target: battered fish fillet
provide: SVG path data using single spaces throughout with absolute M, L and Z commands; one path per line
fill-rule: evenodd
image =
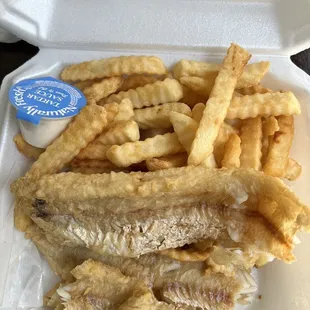
M 184 167 L 148 173 L 115 173 L 89 176 L 71 173 L 42 177 L 37 184 L 30 183 L 28 189 L 35 187 L 35 191 L 26 191 L 27 179 L 20 179 L 12 187 L 18 196 L 32 197 L 34 208 L 29 214 L 38 225 L 69 244 L 86 246 L 100 252 L 132 257 L 158 250 L 177 247 L 206 238 L 216 238 L 226 231 L 235 242 L 245 242 L 288 262 L 294 261 L 294 257 L 292 253 L 294 237 L 297 231 L 308 228 L 310 223 L 309 208 L 302 204 L 293 192 L 278 179 L 264 175 L 254 170 L 235 169 L 216 170 L 199 167 Z M 209 212 L 218 219 L 218 224 L 211 220 Z M 237 210 L 241 205 L 245 210 Z M 165 232 L 165 238 L 161 232 Z
M 92 260 L 87 260 L 82 264 L 74 268 L 71 272 L 76 280 L 72 283 L 67 284 L 63 286 L 61 285 L 57 291 L 64 302 L 65 309 L 107 309 L 119 309 L 126 310 L 135 309 L 172 310 L 176 309 L 174 305 L 158 301 L 155 297 L 151 289 L 146 286 L 144 282 L 136 278 L 124 276 L 118 269 Z
M 75 218 L 69 215 L 54 215 L 42 214 L 39 208 L 37 215 L 32 215 L 33 221 L 45 231 L 54 236 L 59 242 L 68 244 L 73 247 L 78 246 L 86 247 L 98 252 L 117 256 L 138 257 L 143 254 L 178 247 L 206 239 L 222 239 L 229 235 L 236 241 L 256 245 L 259 251 L 266 251 L 283 260 L 294 260 L 291 251 L 292 247 L 277 230 L 257 214 L 250 212 L 222 206 L 214 207 L 207 207 L 204 203 L 193 206 L 189 205 L 153 211 L 148 209 L 120 216 L 114 216 L 106 218 L 83 217 Z
M 72 282 L 73 280 L 69 270 L 75 267 L 73 262 L 75 261 L 77 265 L 90 258 L 119 269 L 125 276 L 137 278 L 145 283 L 148 287 L 152 287 L 155 294 L 158 297 L 166 295 L 168 286 L 173 286 L 174 290 L 169 293 L 169 299 L 181 305 L 178 309 L 194 309 L 196 303 L 195 299 L 199 298 L 202 309 L 232 309 L 235 303 L 251 295 L 256 287 L 253 283 L 253 280 L 247 281 L 237 277 L 233 278 L 227 278 L 223 274 L 217 273 L 205 274 L 206 265 L 202 262 L 194 263 L 179 262 L 160 255 L 154 254 L 144 255 L 137 259 L 109 256 L 110 255 L 99 254 L 89 249 L 80 247 L 72 248 L 55 243 L 55 239 L 49 235 L 44 235 L 41 230 L 34 225 L 32 229 L 28 231 L 28 235 L 34 242 L 42 254 L 47 257 L 49 262 L 54 262 L 51 266 L 61 278 L 67 282 Z M 192 294 L 186 294 L 182 287 L 186 287 Z M 219 299 L 213 298 L 216 296 L 225 296 L 225 298 Z M 182 301 L 177 299 L 183 294 Z M 251 278 L 248 274 L 247 278 Z

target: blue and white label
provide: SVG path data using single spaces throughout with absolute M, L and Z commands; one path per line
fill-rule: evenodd
M 48 119 L 55 119 L 71 117 L 78 114 L 81 109 L 86 105 L 86 99 L 82 92 L 76 88 L 64 82 L 51 77 L 42 77 L 44 78 L 30 79 L 19 82 L 11 87 L 9 91 L 9 99 L 11 103 L 17 110 L 16 118 L 27 121 L 35 124 L 39 124 L 41 118 Z

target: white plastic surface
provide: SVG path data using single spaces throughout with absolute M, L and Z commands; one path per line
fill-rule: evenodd
M 3 43 L 13 43 L 18 41 L 20 39 L 18 38 L 14 35 L 5 30 L 6 29 L 0 28 L 0 42 Z
M 1 174 L 0 183 L 1 192 L 0 225 L 0 302 L 2 297 L 4 303 L 1 309 L 14 309 L 19 306 L 36 307 L 41 305 L 43 291 L 52 287 L 57 279 L 51 275 L 49 268 L 44 260 L 40 260 L 36 249 L 25 240 L 22 235 L 13 228 L 12 214 L 13 200 L 9 191 L 9 185 L 12 181 L 25 172 L 29 164 L 16 149 L 12 140 L 18 129 L 14 108 L 8 104 L 7 93 L 9 86 L 23 79 L 49 75 L 57 77 L 63 66 L 69 63 L 104 57 L 118 56 L 119 52 L 95 52 L 42 49 L 38 55 L 5 79 L 0 94 L 0 116 L 3 117 L 0 146 L 0 170 Z M 297 262 L 289 265 L 277 261 L 272 263 L 255 273 L 255 277 L 259 285 L 259 292 L 262 296 L 261 300 L 256 299 L 252 305 L 246 307 L 238 306 L 237 309 L 266 310 L 310 310 L 310 266 L 309 262 L 310 252 L 310 235 L 300 235 L 302 243 L 296 247 Z M 309 159 L 310 149 L 310 106 L 309 77 L 290 62 L 289 58 L 276 56 L 256 56 L 251 61 L 270 60 L 272 64 L 270 73 L 263 79 L 263 84 L 274 89 L 288 89 L 293 91 L 301 102 L 303 112 L 301 116 L 296 117 L 296 134 L 293 146 L 292 157 L 299 161 L 303 167 L 303 174 L 296 182 L 292 182 L 291 186 L 305 203 L 310 204 L 310 163 Z M 154 54 L 161 57 L 168 66 L 181 58 L 220 62 L 222 57 L 203 54 L 183 53 L 159 53 Z
M 142 49 L 203 51 L 207 49 L 216 52 L 222 51 L 233 41 L 257 53 L 280 54 L 288 55 L 302 50 L 309 46 L 310 32 L 310 0 L 168 0 L 62 0 L 0 0 L 0 24 L 6 29 L 37 46 L 44 47 L 70 48 L 91 50 L 114 49 Z

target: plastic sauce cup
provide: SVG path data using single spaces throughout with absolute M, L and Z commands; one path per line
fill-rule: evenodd
M 17 110 L 16 116 L 18 120 L 22 135 L 26 142 L 36 147 L 45 148 L 56 138 L 57 138 L 70 122 L 73 117 L 79 113 L 82 108 L 86 105 L 86 99 L 82 92 L 78 89 L 69 84 L 51 77 L 43 77 L 34 79 L 24 80 L 12 86 L 9 91 L 9 99 L 11 103 Z

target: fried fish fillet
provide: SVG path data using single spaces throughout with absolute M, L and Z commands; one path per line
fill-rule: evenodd
M 211 207 L 202 202 L 195 205 L 186 205 L 158 210 L 142 210 L 123 215 L 117 215 L 101 218 L 81 215 L 74 217 L 68 214 L 51 214 L 42 212 L 38 206 L 32 215 L 32 220 L 45 231 L 54 236 L 58 240 L 73 247 L 78 246 L 87 247 L 99 253 L 104 253 L 117 256 L 132 257 L 138 257 L 143 254 L 151 253 L 156 251 L 179 247 L 206 239 L 221 239 L 229 237 L 233 240 L 255 246 L 257 250 L 269 253 L 280 259 L 289 262 L 295 260 L 292 253 L 293 241 L 285 237 L 285 233 L 263 217 L 258 212 L 238 209 L 221 205 Z
M 46 257 L 52 268 L 64 281 L 71 282 L 74 280 L 70 272 L 73 268 L 89 258 L 119 269 L 126 277 L 133 277 L 145 282 L 148 287 L 152 287 L 156 297 L 165 296 L 170 298 L 170 303 L 179 303 L 181 309 L 191 309 L 198 303 L 195 299 L 199 296 L 200 304 L 202 309 L 232 309 L 234 304 L 241 298 L 248 296 L 250 291 L 253 291 L 252 284 L 241 281 L 238 277 L 234 278 L 228 278 L 221 274 L 212 273 L 207 275 L 205 272 L 205 266 L 204 262 L 179 262 L 164 256 L 155 254 L 143 255 L 137 259 L 118 257 L 96 253 L 92 250 L 81 247 L 72 248 L 63 244 L 61 245 L 56 243 L 52 236 L 48 234 L 44 235 L 38 227 L 34 225 L 31 229 L 28 229 L 28 235 L 34 242 L 42 254 Z M 224 298 L 218 299 L 212 298 L 216 296 L 227 296 Z M 186 287 L 187 291 L 189 290 L 191 294 L 186 293 L 181 287 Z M 168 287 L 173 287 L 173 290 L 167 290 Z M 252 289 L 249 291 L 249 284 Z M 180 294 L 183 294 L 180 301 Z
M 182 246 L 182 241 L 175 242 L 176 234 L 171 241 L 163 243 L 163 248 L 158 248 L 158 234 L 152 229 L 146 240 L 156 240 L 155 244 L 151 243 L 145 250 L 131 253 L 130 248 L 134 248 L 133 244 L 139 240 L 139 231 L 141 224 L 152 210 L 167 208 L 166 213 L 171 218 L 170 223 L 173 229 L 179 227 L 178 231 L 182 229 L 173 212 L 179 207 L 190 206 L 187 212 L 193 212 L 204 204 L 208 207 L 237 205 L 244 201 L 247 212 L 235 211 L 231 208 L 227 208 L 232 216 L 232 223 L 228 223 L 220 214 L 220 208 L 216 208 L 221 224 L 226 229 L 238 223 L 237 216 L 244 217 L 249 222 L 253 222 L 254 227 L 263 227 L 262 232 L 257 229 L 248 229 L 248 225 L 242 223 L 236 228 L 237 236 L 245 237 L 249 244 L 256 244 L 258 235 L 267 235 L 267 251 L 288 262 L 292 261 L 294 257 L 291 253 L 293 246 L 293 239 L 297 231 L 309 228 L 310 218 L 309 208 L 302 204 L 291 190 L 281 181 L 277 179 L 252 170 L 234 169 L 217 170 L 198 167 L 185 167 L 146 173 L 114 173 L 94 176 L 66 173 L 42 177 L 37 184 L 29 183 L 24 179 L 19 180 L 11 187 L 19 197 L 25 195 L 31 198 L 39 198 L 34 205 L 36 210 L 31 214 L 35 220 L 48 231 L 52 230 L 64 239 L 68 238 L 75 244 L 85 244 L 90 247 L 98 246 L 101 251 L 110 249 L 109 244 L 120 245 L 118 239 L 125 235 L 134 241 L 122 240 L 126 246 L 122 251 L 123 255 L 136 256 L 150 251 L 173 247 Z M 123 214 L 135 212 L 144 208 L 146 213 L 135 213 L 133 219 L 137 216 L 137 223 L 130 223 L 130 229 L 120 234 L 116 228 L 108 227 L 104 221 L 104 215 Z M 183 244 L 196 241 L 209 236 L 195 235 L 195 231 L 187 236 Z M 211 228 L 207 216 L 201 216 L 198 222 Z M 192 214 L 180 217 L 186 221 L 188 226 L 193 225 Z M 151 219 L 158 221 L 158 231 L 163 227 L 158 214 Z M 127 223 L 126 215 L 123 221 L 119 216 L 115 222 L 115 225 Z M 85 236 L 80 240 L 79 232 L 84 232 Z M 263 241 L 259 247 L 266 249 Z M 100 236 L 99 240 L 88 236 Z M 259 231 L 257 236 L 250 231 Z M 113 253 L 117 254 L 118 250 L 114 248 Z M 232 228 L 231 234 L 236 237 Z M 173 215 L 169 214 L 171 208 Z M 162 213 L 163 219 L 167 217 Z M 270 232 L 273 237 L 269 238 Z

